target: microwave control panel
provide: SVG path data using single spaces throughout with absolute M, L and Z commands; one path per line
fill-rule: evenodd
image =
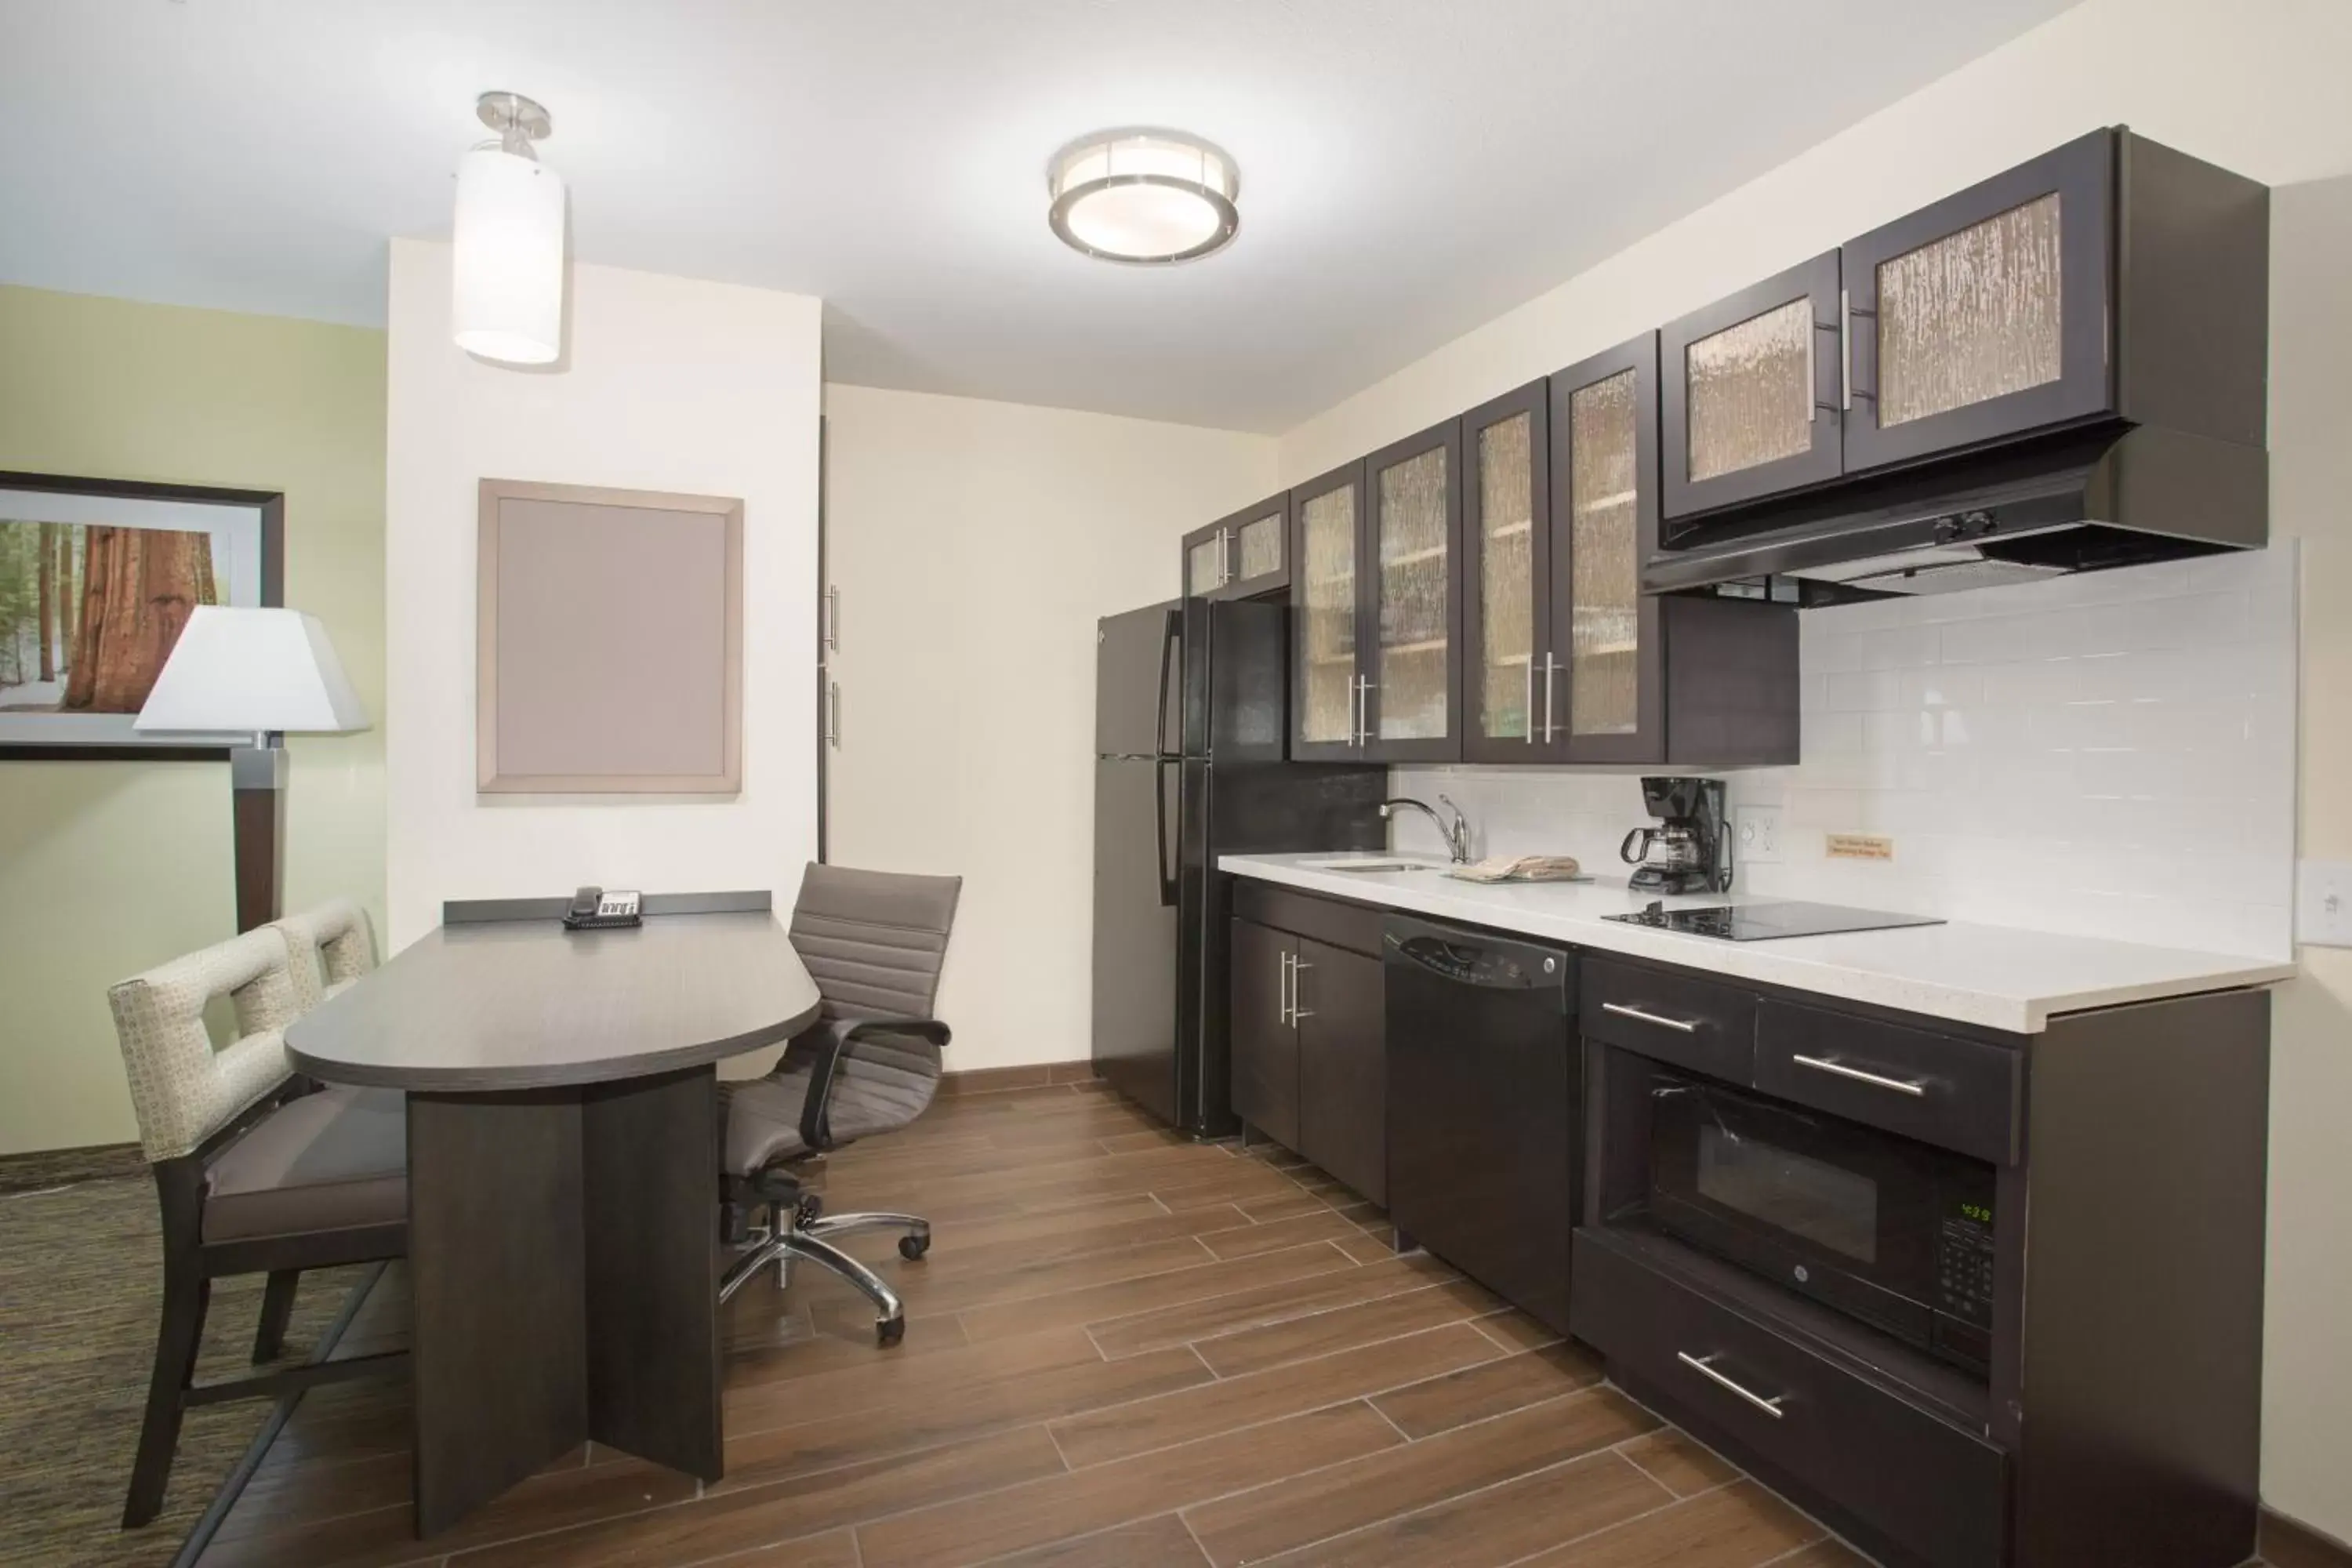
M 1992 1321 L 1995 1263 L 1994 1240 L 1990 1227 L 1969 1219 L 1949 1218 L 1943 1222 L 1937 1247 L 1937 1306 L 1942 1314 L 1989 1329 Z

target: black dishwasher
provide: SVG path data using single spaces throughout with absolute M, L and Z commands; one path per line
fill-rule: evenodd
M 1580 1208 L 1582 1075 L 1572 960 L 1565 950 L 1393 915 L 1384 925 L 1389 1209 L 1400 1233 L 1561 1333 L 1568 1332 L 1571 1229 Z

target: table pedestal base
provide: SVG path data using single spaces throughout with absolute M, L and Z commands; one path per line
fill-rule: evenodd
M 719 1151 L 715 1068 L 706 1066 L 655 1077 L 552 1089 L 474 1093 L 415 1092 L 408 1097 L 409 1254 L 414 1298 L 415 1509 L 418 1536 L 427 1538 L 588 1439 L 714 1482 L 722 1475 L 717 1186 Z

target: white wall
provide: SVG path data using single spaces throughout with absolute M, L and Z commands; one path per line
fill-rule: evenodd
M 1802 764 L 1727 773 L 1729 805 L 1781 807 L 1780 862 L 1736 867 L 1742 890 L 2194 949 L 2292 957 L 2297 547 L 2285 542 L 2273 549 L 1975 592 L 1808 611 L 1801 616 Z M 1604 878 L 1626 874 L 1616 849 L 1628 826 L 1645 820 L 1634 771 L 1423 766 L 1391 770 L 1398 792 L 1429 799 L 1445 792 L 1471 816 L 1483 854 L 1572 853 Z M 1895 842 L 1891 861 L 1830 860 L 1823 841 L 1830 833 L 1876 833 Z M 1426 820 L 1409 816 L 1396 829 L 1399 847 L 1434 851 L 1443 845 Z
M 842 690 L 842 745 L 830 757 L 830 858 L 845 866 L 963 875 L 965 883 L 939 1008 L 956 1033 L 948 1061 L 956 1069 L 1083 1058 L 1088 1054 L 1095 621 L 1101 616 L 1175 595 L 1180 535 L 1275 489 L 1272 438 L 1039 407 L 833 384 L 826 388 L 828 573 L 842 593 L 841 649 L 833 661 Z
M 501 368 L 470 358 L 449 342 L 450 254 L 446 244 L 394 240 L 390 280 L 386 499 L 388 940 L 397 949 L 438 923 L 439 904 L 451 898 L 553 895 L 587 882 L 653 891 L 769 888 L 787 905 L 814 849 L 814 689 L 821 302 L 813 298 L 585 265 L 572 268 L 568 355 L 544 372 Z M 483 477 L 722 495 L 745 501 L 743 790 L 715 799 L 478 795 L 474 752 L 477 484 Z M 628 635 L 593 605 L 581 606 L 583 636 Z
M 1305 479 L 1668 320 L 2104 123 L 2127 122 L 2135 131 L 2282 188 L 2273 213 L 2273 534 L 2302 543 L 2300 853 L 2352 858 L 2352 705 L 2341 696 L 2352 676 L 2352 395 L 2341 369 L 2352 353 L 2352 116 L 2343 109 L 2352 47 L 2352 5 L 2332 0 L 2090 0 L 1319 415 L 1281 438 L 1284 482 Z M 2352 1539 L 2352 1338 L 2342 1330 L 2352 1286 L 2352 1199 L 2339 1147 L 2352 1107 L 2352 951 L 2304 949 L 2302 975 L 2279 992 L 2273 1025 L 2271 1205 L 2263 1486 L 2268 1504 L 2341 1539 Z

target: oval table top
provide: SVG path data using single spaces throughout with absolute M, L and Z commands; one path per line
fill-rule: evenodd
M 791 1037 L 818 1016 L 819 994 L 783 929 L 771 911 L 648 916 L 638 928 L 572 931 L 554 920 L 507 921 L 440 927 L 288 1028 L 285 1044 L 295 1068 L 329 1082 L 415 1090 L 464 1092 L 538 1089 L 625 1079 L 699 1066 Z

